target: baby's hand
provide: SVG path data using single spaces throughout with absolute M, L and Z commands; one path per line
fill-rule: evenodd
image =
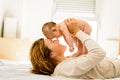
M 71 53 L 72 52 L 74 51 L 74 47 L 70 47 L 69 49 Z

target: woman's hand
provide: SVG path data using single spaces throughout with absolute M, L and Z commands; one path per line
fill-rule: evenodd
M 65 22 L 70 33 L 74 35 L 80 30 L 79 26 L 76 20 L 77 19 L 71 18 L 69 18 L 64 21 Z

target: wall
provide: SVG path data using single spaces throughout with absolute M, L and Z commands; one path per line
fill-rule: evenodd
M 54 0 L 43 0 L 41 3 L 41 0 L 31 0 L 27 1 L 29 0 L 24 0 L 22 17 L 22 21 L 21 32 L 21 38 L 23 38 L 27 37 L 33 39 L 33 40 L 40 37 L 43 37 L 43 35 L 41 31 L 41 28 L 44 23 L 50 20 L 51 20 L 52 14 L 52 6 L 53 2 L 52 1 Z
M 0 0 L 0 38 L 2 35 L 2 27 L 3 15 L 3 0 Z
M 120 38 L 120 3 L 119 5 L 120 1 L 120 0 L 102 0 L 103 4 L 102 5 L 102 12 L 101 16 L 102 14 L 101 19 L 101 25 L 100 29 L 101 33 L 99 34 L 102 34 L 98 36 L 100 36 L 99 39 L 108 39 L 109 38 L 116 39 Z
M 3 18 L 4 17 L 8 16 L 9 17 L 16 17 L 18 21 L 17 32 L 17 34 L 16 32 L 18 38 L 30 38 L 34 40 L 35 39 L 41 37 L 43 37 L 43 35 L 41 31 L 41 27 L 46 21 L 50 21 L 52 18 L 52 14 L 53 0 L 42 0 L 44 1 L 38 0 L 5 0 L 0 0 L 0 36 L 1 34 L 1 29 Z M 99 24 L 100 24 L 98 30 L 99 28 L 99 39 L 105 39 L 113 37 L 111 38 L 118 38 L 120 35 L 120 22 L 119 24 L 120 18 L 120 12 L 119 5 L 120 1 L 118 0 L 97 0 L 99 4 L 99 6 L 96 6 L 99 8 L 97 13 L 98 17 L 97 17 Z
M 100 44 L 104 49 L 106 52 L 106 56 L 109 57 L 115 58 L 118 57 L 119 53 L 119 49 L 120 45 L 119 47 L 120 32 L 120 3 L 119 5 L 120 1 L 120 0 L 101 0 L 102 4 L 101 3 L 101 7 L 100 11 L 102 11 L 98 13 L 101 14 L 97 16 L 99 16 L 99 22 L 98 20 L 99 24 L 99 33 L 98 38 L 100 39 L 98 39 Z
M 23 0 L 4 0 L 3 4 L 5 5 L 3 5 L 4 9 L 4 15 L 3 13 L 4 19 L 7 17 L 13 18 L 13 17 L 17 19 L 17 26 L 15 27 L 17 27 L 15 32 L 17 32 L 16 35 L 16 37 L 19 37 L 19 35 L 21 24 L 22 12 Z M 14 28 L 13 30 L 11 25 L 11 30 L 9 31 L 14 31 Z M 8 31 L 8 30 L 7 29 L 7 31 Z
M 30 1 L 26 0 L 0 0 L 0 32 L 1 34 L 2 22 L 5 19 L 3 18 L 9 17 L 13 17 L 17 19 L 17 30 L 16 37 L 19 38 L 29 38 L 34 40 L 35 39 L 41 37 L 43 37 L 43 35 L 41 31 L 41 26 L 46 22 L 51 20 L 52 18 L 52 6 L 53 2 L 52 1 L 54 0 L 45 0 L 41 2 L 41 0 L 28 0 Z M 12 30 L 12 27 L 11 28 Z

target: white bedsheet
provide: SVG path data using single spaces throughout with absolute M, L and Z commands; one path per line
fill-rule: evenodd
M 60 77 L 53 77 L 42 75 L 33 74 L 29 72 L 30 67 L 31 67 L 30 63 L 22 62 L 13 61 L 3 60 L 0 59 L 0 80 L 74 80 L 72 79 Z
M 31 67 L 30 63 L 20 62 L 10 61 L 4 60 L 0 60 L 0 80 L 85 80 L 83 79 L 74 79 L 59 77 L 53 77 L 42 75 L 33 74 L 29 72 L 30 67 Z M 120 80 L 120 78 L 116 78 L 114 79 L 108 79 L 111 80 Z M 96 79 L 94 80 L 98 80 L 98 79 Z M 102 80 L 100 78 L 99 80 Z

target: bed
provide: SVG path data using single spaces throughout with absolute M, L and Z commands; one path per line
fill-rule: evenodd
M 24 39 L 8 38 L 0 38 L 0 80 L 85 80 L 83 79 L 74 79 L 59 77 L 54 77 L 42 75 L 39 75 L 30 73 L 31 64 L 28 59 L 29 59 L 29 50 L 31 45 L 31 41 L 28 39 Z M 111 80 L 120 80 L 120 78 L 115 78 L 113 79 L 108 79 Z M 93 80 L 97 80 L 99 79 L 95 79 Z M 89 80 L 88 78 L 87 80 Z M 101 80 L 100 78 L 99 80 Z
M 30 73 L 30 70 L 29 72 L 31 65 L 29 62 L 24 62 L 12 61 L 0 59 L 0 80 L 74 80 L 72 79 L 60 77 L 52 77 L 43 75 L 39 75 Z
M 29 72 L 31 71 L 29 71 L 31 67 L 31 65 L 29 59 L 29 51 L 31 46 L 31 42 L 32 43 L 30 39 L 24 38 L 26 39 L 10 38 L 0 38 L 0 80 L 74 80 L 72 79 L 60 77 L 53 77 L 41 75 L 33 74 Z
M 0 59 L 0 80 L 85 80 L 83 79 L 73 79 L 61 77 L 54 77 L 42 75 L 39 75 L 30 73 L 30 71 L 29 71 L 31 66 L 30 62 L 24 62 L 12 61 L 8 60 Z M 120 80 L 120 78 L 115 78 L 113 79 L 108 79 L 111 80 Z M 100 79 L 93 79 L 96 80 L 102 80 Z M 107 78 L 106 80 L 108 80 Z

